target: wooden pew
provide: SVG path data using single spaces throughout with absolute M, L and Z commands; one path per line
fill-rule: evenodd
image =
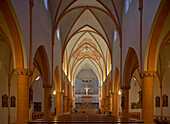
M 166 116 L 154 115 L 154 122 L 159 123 L 170 123 L 170 116 Z
M 140 119 L 140 112 L 129 112 L 129 116 L 127 117 L 131 118 Z M 122 112 L 119 112 L 119 116 L 122 116 Z

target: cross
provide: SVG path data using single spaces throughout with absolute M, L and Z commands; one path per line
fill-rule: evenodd
M 88 90 L 90 89 L 87 85 L 86 88 L 84 88 L 86 91 L 86 95 L 88 95 Z

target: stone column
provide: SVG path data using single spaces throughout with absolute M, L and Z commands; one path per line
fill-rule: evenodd
M 117 92 L 113 92 L 112 95 L 112 114 L 115 116 L 117 116 L 117 97 L 118 93 Z
M 70 111 L 70 100 L 71 100 L 68 96 L 67 99 L 67 111 L 71 112 Z
M 143 75 L 141 75 L 143 79 L 143 83 L 142 98 L 142 118 L 144 121 L 145 122 L 153 122 L 153 115 L 154 101 L 153 96 L 154 98 L 154 76 L 155 72 L 151 72 L 148 71 L 140 73 Z
M 110 110 L 111 112 L 111 96 L 110 95 L 106 97 L 107 103 L 107 110 Z
M 67 101 L 67 96 L 63 96 L 63 111 L 65 114 L 68 110 L 67 105 L 68 104 Z
M 27 122 L 29 119 L 29 76 L 33 73 L 30 70 L 26 69 L 15 69 L 15 71 L 17 75 L 17 122 L 16 120 L 15 124 L 27 124 Z
M 51 113 L 52 101 L 52 96 L 51 92 L 52 86 L 51 84 L 45 84 L 43 85 L 44 91 L 44 118 L 47 119 L 51 117 Z
M 104 93 L 104 84 L 102 85 L 101 94 L 101 112 L 103 115 L 104 111 L 104 99 L 103 101 Z
M 122 116 L 124 116 L 128 117 L 129 109 L 129 92 L 130 86 L 121 86 L 122 91 L 122 95 L 121 99 L 122 103 L 121 101 L 122 111 Z
M 64 92 L 63 93 L 63 113 L 66 113 L 67 111 L 67 87 L 66 83 L 67 83 L 65 79 L 63 79 L 62 84 L 62 88 Z
M 62 92 L 57 92 L 56 95 L 56 116 L 62 115 L 61 114 L 61 98 Z

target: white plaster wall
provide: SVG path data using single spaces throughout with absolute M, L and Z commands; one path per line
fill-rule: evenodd
M 11 118 L 11 123 L 14 123 L 17 119 L 17 76 L 15 73 L 12 78 L 11 83 L 10 96 L 15 96 L 16 100 L 16 107 L 15 108 L 11 108 L 10 110 Z
M 122 25 L 122 49 L 123 47 L 122 56 L 122 68 L 124 68 L 125 61 L 126 57 L 129 47 L 132 47 L 136 51 L 138 59 L 139 61 L 139 42 L 140 24 L 140 13 L 138 9 L 138 1 L 136 0 L 132 0 L 132 2 L 128 11 L 126 15 L 124 12 L 125 8 L 123 4 Z M 144 61 L 145 57 L 146 47 L 152 24 L 160 2 L 160 0 L 143 0 L 143 24 L 142 46 L 142 64 L 144 67 Z M 120 59 L 116 60 L 117 61 Z M 123 75 L 123 70 L 122 73 Z M 118 48 L 117 49 L 118 51 Z
M 32 34 L 33 32 L 32 43 L 33 41 L 32 50 L 32 58 L 33 60 L 36 51 L 40 45 L 44 45 L 46 50 L 49 63 L 50 68 L 51 66 L 51 53 L 52 43 L 51 39 L 52 35 L 51 20 L 50 5 L 48 6 L 49 8 L 47 11 L 44 5 L 43 0 L 34 0 L 33 15 L 33 22 L 32 27 L 33 25 Z M 27 54 L 28 66 L 29 64 L 29 56 L 30 32 L 30 23 L 29 4 L 29 0 L 11 0 L 13 6 L 15 10 L 19 23 L 21 27 L 22 33 L 24 38 Z M 50 77 L 50 83 L 51 81 L 51 76 Z M 50 71 L 50 75 L 51 75 L 51 71 Z M 49 69 L 51 70 L 51 68 Z
M 154 115 L 160 115 L 161 114 L 160 111 L 160 107 L 155 107 L 156 100 L 155 102 L 156 95 L 157 96 L 161 97 L 160 96 L 160 83 L 158 78 L 157 75 L 154 79 L 154 99 L 153 97 L 154 101 Z
M 161 1 L 162 0 L 143 0 L 143 24 L 142 29 L 143 27 L 142 38 L 142 61 L 143 65 L 142 63 L 143 69 L 144 67 L 145 56 L 146 49 L 148 42 L 148 40 L 150 33 L 154 18 L 158 8 Z
M 8 106 L 7 108 L 5 107 L 2 108 L 2 96 L 6 94 L 8 97 L 8 77 L 4 64 L 3 65 L 2 61 L 0 61 L 0 122 L 3 124 L 8 124 Z
M 139 39 L 140 23 L 140 14 L 138 8 L 138 1 L 136 0 L 132 0 L 132 2 L 129 8 L 129 9 L 125 15 L 124 11 L 123 10 L 122 25 L 122 71 L 123 69 L 124 71 L 124 66 L 128 50 L 129 50 L 129 47 L 132 47 L 135 51 L 137 55 L 139 61 Z M 123 75 L 123 71 L 122 72 Z
M 30 42 L 30 38 L 29 31 L 30 33 L 29 26 L 30 28 L 29 17 L 29 0 L 11 0 L 11 2 L 13 6 L 13 7 L 15 10 L 16 15 L 20 25 L 23 37 L 25 42 L 25 46 L 27 55 L 28 58 L 29 54 L 29 45 L 30 47 L 29 43 L 30 44 L 29 40 Z M 27 63 L 29 64 L 29 59 L 27 59 Z
M 62 72 L 61 70 L 63 69 L 62 66 L 62 51 L 61 42 L 63 41 L 58 40 L 56 34 L 55 36 L 54 49 L 54 60 L 53 71 L 53 73 L 58 65 L 60 77 L 61 80 Z
M 169 77 L 170 71 L 170 67 L 168 66 L 165 71 L 163 76 L 162 83 L 162 95 L 168 95 L 168 107 L 163 107 L 163 116 L 170 116 L 170 85 L 169 80 L 170 82 L 170 75 Z
M 39 80 L 34 82 L 33 85 L 33 102 L 39 102 L 43 103 L 41 104 L 42 106 L 41 110 L 43 110 L 40 112 L 44 112 L 44 91 L 42 77 L 41 79 L 41 76 Z M 37 112 L 35 111 L 34 110 L 34 103 L 32 107 L 32 112 Z
M 51 57 L 52 53 L 52 41 L 51 39 L 52 35 L 51 22 L 50 5 L 48 10 L 47 11 L 44 5 L 43 0 L 36 0 L 34 1 L 33 14 L 33 58 L 35 54 L 35 53 L 40 45 L 44 45 L 47 55 L 50 73 L 50 83 L 52 83 L 51 78 L 51 67 L 52 55 Z
M 141 112 L 141 109 L 131 109 L 131 103 L 135 102 L 136 104 L 139 100 L 139 96 L 138 91 L 139 93 L 140 89 L 138 82 L 136 81 L 132 78 L 131 81 L 130 85 L 131 87 L 129 91 L 129 112 Z

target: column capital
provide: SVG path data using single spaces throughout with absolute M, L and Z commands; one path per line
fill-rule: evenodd
M 113 92 L 110 94 L 114 95 L 118 95 L 118 92 Z
M 155 71 L 144 71 L 140 73 L 140 77 L 142 78 L 149 77 L 153 77 L 158 73 Z
M 53 88 L 52 84 L 43 84 L 43 88 Z
M 31 75 L 32 77 L 32 71 L 29 69 L 19 68 L 15 68 L 17 69 L 14 69 L 15 74 L 20 75 L 26 75 L 30 77 Z
M 32 8 L 34 5 L 34 0 L 29 0 L 29 3 Z
M 109 95 L 107 96 L 105 97 L 107 98 L 111 98 L 111 96 Z
M 141 11 L 143 10 L 143 0 L 139 0 L 139 6 L 138 10 Z
M 120 89 L 125 90 L 129 90 L 130 88 L 130 86 L 127 86 L 125 85 L 120 87 L 122 88 Z
M 59 91 L 57 92 L 56 90 L 56 95 L 63 94 L 63 92 Z

